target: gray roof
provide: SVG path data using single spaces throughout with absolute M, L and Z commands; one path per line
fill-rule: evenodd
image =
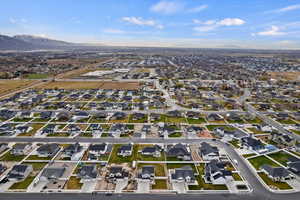
M 57 168 L 45 168 L 41 175 L 43 177 L 49 178 L 50 179 L 54 179 L 61 178 L 63 175 L 66 169 L 63 167 L 59 167 Z
M 275 178 L 279 177 L 277 178 L 283 178 L 289 176 L 290 173 L 285 168 L 281 167 L 273 167 L 269 165 L 265 164 L 260 167 L 265 170 L 271 177 Z

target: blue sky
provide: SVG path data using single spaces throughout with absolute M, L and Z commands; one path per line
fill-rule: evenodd
M 149 46 L 184 47 L 231 47 L 254 48 L 300 48 L 300 0 L 198 0 L 91 0 L 28 0 L 24 1 L 16 0 L 2 0 L 0 10 L 0 34 L 14 35 L 19 34 L 30 34 L 74 42 L 97 43 L 112 45 Z

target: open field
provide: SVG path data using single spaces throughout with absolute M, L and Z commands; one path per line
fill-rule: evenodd
M 109 82 L 91 81 L 55 81 L 47 84 L 36 87 L 39 89 L 87 89 L 112 89 L 129 90 L 133 90 L 138 89 L 140 85 L 139 84 L 138 82 L 112 82 L 114 81 Z
M 300 72 L 269 72 L 270 76 L 274 79 L 278 79 L 293 80 L 299 80 L 300 74 Z
M 4 95 L 23 88 L 29 87 L 29 86 L 34 84 L 38 82 L 37 81 L 31 80 L 0 80 L 0 95 Z

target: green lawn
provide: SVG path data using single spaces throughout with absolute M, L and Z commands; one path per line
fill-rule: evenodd
M 290 130 L 293 132 L 298 135 L 300 135 L 300 130 Z
M 138 149 L 137 145 L 134 145 L 133 148 L 133 152 L 131 156 L 126 157 L 122 157 L 117 155 L 118 149 L 124 144 L 115 144 L 113 147 L 113 148 L 109 161 L 109 163 L 118 163 L 116 164 L 125 163 L 130 163 L 135 160 L 136 160 L 137 150 Z
M 261 124 L 262 122 L 262 120 L 257 117 L 253 119 L 249 119 L 245 120 L 248 122 L 246 123 L 255 124 Z
M 240 148 L 239 141 L 240 140 L 234 139 L 228 142 L 236 148 Z
M 44 79 L 48 78 L 49 75 L 47 74 L 27 74 L 26 77 L 28 79 Z
M 285 190 L 292 189 L 292 187 L 286 183 L 284 182 L 275 182 L 266 175 L 265 173 L 261 172 L 262 173 L 258 173 L 258 174 L 268 186 L 271 186 L 271 189 L 273 187 L 277 188 L 281 190 Z
M 80 181 L 81 179 L 74 176 L 71 176 L 68 181 L 66 185 L 66 189 L 75 190 L 80 190 L 83 184 L 84 183 L 80 183 Z
M 156 184 L 152 185 L 152 190 L 164 190 L 168 189 L 167 186 L 167 180 L 161 179 L 157 179 L 156 178 L 155 183 Z
M 48 162 L 24 162 L 21 164 L 32 165 L 34 171 L 39 171 L 43 169 L 47 163 Z
M 242 181 L 242 180 L 241 176 L 237 173 L 232 173 L 232 176 L 235 181 Z
M 14 155 L 9 152 L 5 153 L 5 154 L 1 156 L 0 160 L 3 161 L 11 161 L 18 162 L 22 160 L 27 156 L 25 155 L 17 155 L 19 156 Z
M 264 132 L 257 129 L 258 128 L 252 127 L 254 128 L 247 128 L 248 130 L 255 134 L 264 134 Z
M 255 169 L 259 170 L 262 165 L 267 164 L 274 167 L 279 167 L 279 165 L 271 160 L 264 156 L 260 156 L 258 157 L 252 158 L 248 160 L 254 167 Z
M 43 123 L 33 123 L 29 125 L 29 127 L 30 125 L 33 129 L 27 133 L 22 133 L 17 136 L 34 136 L 32 135 L 36 134 L 36 132 L 46 124 Z
M 269 156 L 280 163 L 285 166 L 287 166 L 287 162 L 289 161 L 289 158 L 295 158 L 295 159 L 297 158 L 285 152 L 281 151 L 279 152 L 274 153 L 267 155 Z
M 249 154 L 245 154 L 241 155 L 245 158 L 248 158 L 257 154 L 251 153 Z
M 196 176 L 196 179 L 198 183 L 198 185 L 191 185 L 189 186 L 189 190 L 199 190 L 203 189 L 206 190 L 227 190 L 227 186 L 225 185 L 219 185 L 207 184 L 205 183 L 203 177 L 202 179 L 202 175 L 204 175 L 204 164 L 199 164 L 201 165 L 197 166 L 197 169 L 199 173 L 200 174 Z
M 14 183 L 9 189 L 10 190 L 22 190 L 27 189 L 27 187 L 31 184 L 35 177 L 36 176 L 29 176 L 23 180 L 19 182 Z
M 188 123 L 191 124 L 198 124 L 207 123 L 205 119 L 206 118 L 202 118 L 202 117 L 198 119 L 187 118 Z
M 173 138 L 174 138 L 183 136 L 182 135 L 182 133 L 180 132 L 177 132 L 173 133 L 167 136 Z
M 29 158 L 28 156 L 26 160 L 51 160 L 51 157 L 40 157 L 37 155 L 30 155 Z
M 165 122 L 174 123 L 187 123 L 186 119 L 183 117 L 172 117 L 166 116 Z
M 208 125 L 206 126 L 209 131 L 212 131 L 216 128 L 224 128 L 226 130 L 230 131 L 237 130 L 233 127 L 228 125 Z

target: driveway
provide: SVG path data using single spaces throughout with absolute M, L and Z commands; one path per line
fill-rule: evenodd
M 135 192 L 140 193 L 149 193 L 150 191 L 150 180 L 138 180 L 137 191 Z
M 89 181 L 84 181 L 81 189 L 82 192 L 92 192 L 96 186 L 97 185 L 97 181 L 99 180 L 91 180 Z
M 124 188 L 128 185 L 128 179 L 119 179 L 121 180 L 117 180 L 116 184 L 115 193 L 121 193 Z
M 186 186 L 184 182 L 173 182 L 172 185 L 174 190 L 178 192 L 176 193 L 186 193 Z

